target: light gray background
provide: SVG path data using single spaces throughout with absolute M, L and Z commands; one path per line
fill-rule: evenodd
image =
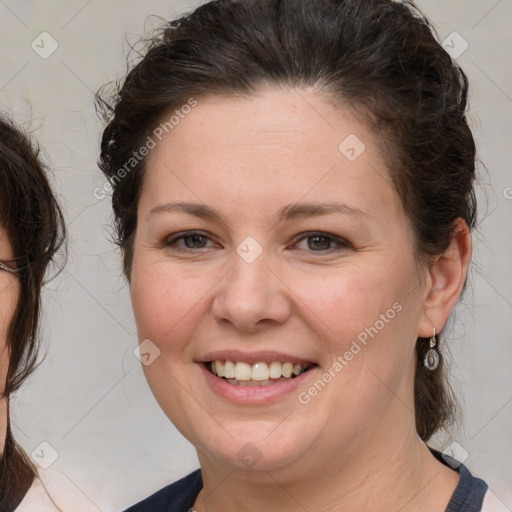
M 13 402 L 16 437 L 29 453 L 37 448 L 43 462 L 51 462 L 51 449 L 39 443 L 48 442 L 58 454 L 57 460 L 41 474 L 50 489 L 54 490 L 65 510 L 117 511 L 198 467 L 194 448 L 175 431 L 152 397 L 133 352 L 137 341 L 127 288 L 121 276 L 119 254 L 109 238 L 110 200 L 97 201 L 92 191 L 105 182 L 96 165 L 101 125 L 94 112 L 93 93 L 104 83 L 121 75 L 125 69 L 126 39 L 134 41 L 159 21 L 146 19 L 150 14 L 169 19 L 199 3 L 190 1 L 55 0 L 51 1 L 0 0 L 0 103 L 4 108 L 9 104 L 18 120 L 33 128 L 55 173 L 55 185 L 61 197 L 70 230 L 69 260 L 65 271 L 45 289 L 46 311 L 44 331 L 48 357 Z M 484 477 L 512 511 L 512 347 L 510 334 L 512 310 L 512 199 L 511 149 L 512 125 L 512 70 L 509 63 L 512 44 L 512 0 L 424 0 L 418 3 L 435 23 L 442 41 L 456 30 L 470 45 L 459 58 L 471 81 L 471 122 L 487 172 L 482 168 L 479 196 L 486 198 L 487 206 L 482 206 L 480 230 L 475 236 L 476 250 L 469 291 L 455 315 L 451 336 L 454 384 L 463 405 L 466 420 L 452 438 L 443 435 L 435 442 L 442 448 L 455 441 L 469 454 L 466 462 L 476 475 Z M 31 42 L 47 30 L 60 46 L 48 59 L 42 59 L 31 47 Z

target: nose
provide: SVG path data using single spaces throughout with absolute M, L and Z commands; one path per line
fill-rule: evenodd
M 267 259 L 263 254 L 255 261 L 248 263 L 234 253 L 234 265 L 232 269 L 217 287 L 217 292 L 212 304 L 212 312 L 214 317 L 218 322 L 231 325 L 240 331 L 251 332 L 257 332 L 266 326 L 283 324 L 289 318 L 291 309 L 287 287 L 279 277 L 277 272 L 269 268 Z

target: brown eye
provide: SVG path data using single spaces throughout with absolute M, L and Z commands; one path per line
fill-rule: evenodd
M 311 237 L 308 237 L 308 247 L 313 250 L 327 250 L 331 248 L 332 241 L 333 240 L 329 238 L 324 236 L 315 236 Z
M 212 241 L 210 237 L 200 232 L 184 232 L 176 234 L 166 239 L 163 245 L 167 248 L 179 252 L 195 252 L 196 250 L 205 249 L 212 247 Z
M 192 235 L 188 236 L 182 237 L 184 241 L 186 247 L 192 249 L 197 248 L 201 248 L 205 247 L 207 239 L 207 237 L 200 235 Z
M 314 233 L 304 233 L 296 242 L 298 249 L 309 252 L 325 253 L 329 253 L 350 248 L 352 247 L 350 243 L 342 239 L 326 233 Z M 304 245 L 300 246 L 304 241 L 308 242 Z

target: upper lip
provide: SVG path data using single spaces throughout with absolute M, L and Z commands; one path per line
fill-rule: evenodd
M 224 361 L 229 360 L 235 362 L 244 362 L 250 364 L 254 364 L 260 362 L 270 363 L 275 362 L 290 362 L 294 364 L 306 364 L 313 363 L 313 361 L 304 358 L 278 352 L 272 351 L 245 352 L 237 350 L 225 350 L 221 351 L 213 351 L 208 353 L 195 361 L 199 363 L 206 363 L 219 360 Z

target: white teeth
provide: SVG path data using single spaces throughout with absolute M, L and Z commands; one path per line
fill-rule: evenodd
M 252 370 L 251 379 L 255 381 L 265 381 L 269 379 L 269 369 L 266 363 L 262 362 L 251 365 L 252 366 Z
M 271 383 L 289 379 L 293 376 L 298 376 L 311 365 L 287 362 L 283 363 L 276 361 L 269 364 L 263 362 L 259 362 L 251 365 L 244 362 L 236 362 L 229 360 L 224 361 L 216 360 L 211 363 L 210 367 L 213 374 L 219 377 L 223 377 L 231 383 L 239 383 L 241 380 L 244 384 L 253 385 L 257 384 L 266 385 Z
M 215 361 L 214 366 L 215 364 L 215 372 L 219 377 L 223 377 L 225 376 L 224 367 L 220 361 Z
M 237 362 L 235 368 L 235 379 L 238 380 L 251 380 L 252 373 L 252 369 L 250 365 L 246 363 L 241 362 Z
M 235 377 L 235 363 L 232 361 L 226 361 L 224 365 L 224 377 L 228 379 L 234 379 Z M 216 361 L 217 364 L 217 362 L 221 364 L 222 364 L 220 361 Z M 220 376 L 219 374 L 216 375 Z
M 272 362 L 270 365 L 269 374 L 270 378 L 275 379 L 280 378 L 282 375 L 282 366 L 280 362 Z
M 274 381 L 270 380 L 264 381 L 255 381 L 251 380 L 247 381 L 239 381 L 235 379 L 227 379 L 227 382 L 234 385 L 242 386 L 259 387 L 271 385 L 277 382 L 281 382 L 289 380 L 289 379 L 283 377 Z
M 282 365 L 282 374 L 283 376 L 288 378 L 291 377 L 293 369 L 293 364 L 288 362 Z

